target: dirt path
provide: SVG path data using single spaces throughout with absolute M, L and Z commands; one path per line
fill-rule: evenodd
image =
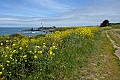
M 119 58 L 120 61 L 120 47 L 118 47 L 115 43 L 115 41 L 110 38 L 108 34 L 108 31 L 106 31 L 106 34 L 109 39 L 113 45 L 114 48 L 116 49 L 114 54 Z M 115 36 L 117 36 L 120 40 L 120 34 L 119 34 L 115 31 L 120 31 L 120 29 L 112 29 L 114 30 L 109 30 L 115 34 Z

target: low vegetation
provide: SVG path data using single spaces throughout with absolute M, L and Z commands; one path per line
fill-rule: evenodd
M 120 34 L 120 31 L 117 31 L 118 34 Z
M 72 28 L 63 30 L 61 31 L 57 31 L 51 34 L 42 35 L 34 36 L 28 36 L 16 37 L 20 35 L 6 36 L 0 36 L 0 79 L 5 80 L 11 80 L 9 79 L 16 80 L 76 80 L 83 79 L 81 80 L 92 79 L 105 79 L 109 80 L 114 79 L 120 79 L 119 74 L 120 76 L 120 71 L 118 63 L 119 62 L 117 57 L 112 53 L 114 53 L 114 49 L 105 35 L 105 30 L 100 30 L 99 27 L 83 27 L 85 28 L 79 27 L 75 27 L 77 28 Z
M 111 39 L 114 40 L 116 45 L 120 47 L 120 39 L 116 36 L 115 35 L 113 32 L 109 31 L 108 32 L 108 33 Z

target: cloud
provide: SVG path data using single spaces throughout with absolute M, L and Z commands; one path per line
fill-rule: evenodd
M 119 11 L 120 4 L 119 6 L 120 0 L 93 0 L 91 1 L 85 0 L 84 4 L 86 2 L 88 2 L 84 5 L 82 5 L 82 3 L 72 3 L 74 2 L 73 0 L 71 3 L 69 0 L 66 0 L 70 2 L 64 3 L 62 2 L 66 2 L 62 0 L 61 1 L 57 0 L 21 0 L 21 2 L 15 2 L 7 3 L 3 2 L 0 6 L 4 7 L 1 9 L 0 7 L 0 24 L 3 25 L 11 25 L 16 24 L 14 25 L 19 25 L 28 26 L 26 25 L 33 26 L 40 26 L 42 22 L 44 26 L 54 26 L 52 25 L 58 26 L 62 26 L 87 25 L 99 25 L 104 19 L 108 19 L 111 22 L 118 22 L 120 21 L 119 16 L 120 18 L 120 9 Z M 80 2 L 76 0 L 74 1 L 77 2 Z M 8 8 L 7 10 L 4 8 Z M 76 6 L 75 6 L 76 4 L 78 5 Z M 2 13 L 2 17 L 1 15 Z M 22 2 L 24 3 L 21 3 Z M 19 4 L 20 3 L 22 4 Z M 74 7 L 73 5 L 74 4 Z
M 1 26 L 3 24 L 10 25 L 14 25 L 12 24 L 27 26 L 27 25 L 32 26 L 34 25 L 36 27 L 42 26 L 41 25 L 42 22 L 44 26 L 54 26 L 52 25 L 59 26 L 72 26 L 87 25 L 98 25 L 105 19 L 107 19 L 111 22 L 115 22 L 120 21 L 119 17 L 116 15 L 109 15 L 111 16 L 107 15 L 108 16 L 104 15 L 96 15 L 98 16 L 94 15 L 80 15 L 71 17 L 67 18 L 63 18 L 65 17 L 61 18 L 56 18 L 58 17 L 49 19 L 44 18 L 34 17 L 26 17 L 22 18 L 24 17 L 15 18 L 11 17 L 12 18 L 8 17 L 10 18 L 0 18 L 0 22 Z
M 69 10 L 69 8 L 72 8 L 68 5 L 66 5 L 62 3 L 58 3 L 57 1 L 53 0 L 35 0 L 33 1 L 37 3 L 35 4 L 38 4 L 46 8 L 47 9 L 49 9 L 56 12 L 65 12 Z

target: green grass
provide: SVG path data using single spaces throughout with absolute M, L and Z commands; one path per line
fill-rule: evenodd
M 89 59 L 87 59 L 91 56 L 91 52 L 93 52 L 95 48 L 94 44 L 94 40 L 92 39 L 87 38 L 83 39 L 79 39 L 77 35 L 76 34 L 72 34 L 74 35 L 71 35 L 64 39 L 60 50 L 57 51 L 57 54 L 55 58 L 54 57 L 52 62 L 54 62 L 49 65 L 49 69 L 51 70 L 49 74 L 46 73 L 47 76 L 46 77 L 42 77 L 42 80 L 45 80 L 43 79 L 47 80 L 51 79 L 60 80 L 75 80 L 79 79 L 79 76 L 83 74 L 82 73 L 81 69 L 87 65 L 89 61 Z M 37 79 L 36 76 L 39 75 L 39 72 L 35 73 L 38 74 L 33 76 L 35 77 L 32 76 L 31 75 L 29 79 L 28 77 L 28 80 L 32 80 L 34 78 L 34 80 L 38 80 L 40 80 L 41 76 L 37 77 L 39 78 Z
M 120 34 L 120 31 L 117 31 L 118 34 Z
M 93 55 L 89 57 L 89 61 L 88 65 L 83 68 L 84 69 L 83 71 L 83 75 L 85 75 L 80 77 L 83 77 L 82 80 L 86 80 L 88 79 L 92 80 L 96 79 L 101 80 L 113 80 L 120 79 L 120 67 L 118 63 L 120 62 L 117 57 L 113 54 L 114 52 L 114 48 L 113 48 L 111 43 L 107 37 L 106 36 L 105 32 L 104 31 L 102 32 L 101 33 L 98 40 L 95 42 L 96 47 L 95 51 L 90 54 Z
M 101 33 L 100 31 L 99 33 L 95 40 L 90 40 L 90 42 L 89 43 L 87 39 L 85 40 L 80 40 L 76 37 L 78 36 L 72 35 L 70 36 L 65 39 L 64 38 L 63 44 L 64 44 L 63 46 L 56 57 L 55 57 L 53 61 L 56 64 L 52 64 L 52 66 L 56 66 L 49 76 L 50 78 L 48 79 L 61 80 L 92 80 L 96 79 L 101 80 L 109 80 L 120 79 L 120 69 L 119 62 L 120 62 L 117 57 L 113 54 L 114 52 L 114 48 L 113 48 L 111 43 L 108 38 L 107 39 L 104 29 Z M 27 79 L 29 80 L 33 80 L 31 79 L 38 80 L 40 79 L 38 76 L 38 79 L 35 76 L 37 76 L 36 74 L 34 77 L 31 77 Z
M 120 29 L 120 25 L 118 24 L 114 25 L 109 26 L 112 27 L 114 29 Z
M 38 64 L 34 64 L 34 65 L 32 69 L 34 69 L 32 73 L 28 76 L 27 77 L 22 75 L 22 78 L 19 79 L 24 80 L 96 80 L 94 79 L 103 80 L 109 80 L 120 79 L 120 63 L 118 59 L 113 53 L 114 53 L 114 49 L 111 43 L 107 37 L 106 36 L 105 31 L 106 29 L 99 31 L 96 33 L 94 34 L 96 35 L 94 39 L 89 38 L 91 37 L 74 34 L 72 34 L 64 38 L 61 44 L 56 44 L 61 46 L 57 47 L 60 49 L 56 50 L 55 51 L 55 57 L 44 56 L 47 57 L 45 58 L 43 57 L 44 55 L 40 57 L 41 58 L 37 61 L 34 62 L 39 62 Z M 33 40 L 35 38 L 36 40 L 42 37 L 44 37 L 44 35 L 37 35 L 39 36 L 29 38 L 29 40 Z M 40 42 L 32 42 L 35 44 L 30 44 L 28 45 L 40 44 Z M 4 37 L 1 37 L 0 39 L 3 39 L 4 41 Z M 12 78 L 12 80 L 16 80 L 18 79 Z
M 115 34 L 110 31 L 108 31 L 108 33 L 111 39 L 114 40 L 116 45 L 120 46 L 120 40 L 117 36 L 113 35 Z

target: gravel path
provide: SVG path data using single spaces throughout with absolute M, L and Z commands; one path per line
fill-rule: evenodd
M 108 31 L 106 31 L 106 34 L 109 39 L 113 45 L 114 48 L 116 49 L 114 54 L 119 58 L 120 61 L 120 47 L 118 47 L 115 43 L 115 41 L 110 38 L 108 34 Z M 119 34 L 115 31 L 120 31 L 120 29 L 114 29 L 110 31 L 113 32 L 115 35 L 116 36 L 120 39 L 120 34 Z

